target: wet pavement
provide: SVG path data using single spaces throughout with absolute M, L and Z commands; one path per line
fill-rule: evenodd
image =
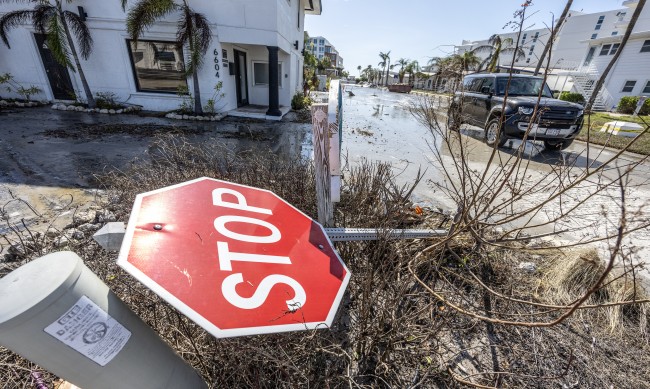
M 55 213 L 71 202 L 82 206 L 95 201 L 98 187 L 94 175 L 114 169 L 124 169 L 136 158 L 148 158 L 148 151 L 154 139 L 154 135 L 172 131 L 183 135 L 192 143 L 217 142 L 233 152 L 268 150 L 285 155 L 300 155 L 304 143 L 309 142 L 310 125 L 291 122 L 262 122 L 247 120 L 226 119 L 220 122 L 186 122 L 154 117 L 142 117 L 135 115 L 105 115 L 53 110 L 48 107 L 0 111 L 0 206 L 10 204 L 4 209 L 13 223 L 19 223 L 24 218 L 28 226 L 35 215 L 26 202 L 37 212 L 46 215 Z M 61 215 L 60 225 L 66 224 L 66 215 Z M 11 201 L 17 198 L 25 201 Z
M 417 121 L 409 112 L 408 107 L 413 101 L 423 97 L 354 86 L 349 89 L 356 95 L 344 97 L 343 152 L 349 163 L 354 164 L 363 159 L 391 162 L 399 184 L 407 184 L 413 182 L 419 170 L 423 172 L 423 180 L 414 192 L 413 197 L 415 201 L 425 205 L 434 205 L 446 210 L 455 211 L 457 205 L 438 188 L 460 183 L 455 177 L 447 178 L 442 169 L 453 166 L 453 159 L 450 152 L 442 143 L 441 135 L 431 132 Z M 603 166 L 602 176 L 593 177 L 588 184 L 574 192 L 572 198 L 563 199 L 564 204 L 553 204 L 547 208 L 559 207 L 577 203 L 586 198 L 598 188 L 598 180 L 615 180 L 629 165 L 640 161 L 642 157 L 631 153 L 624 153 L 608 165 L 602 165 L 616 155 L 617 151 L 594 146 L 587 150 L 586 143 L 577 141 L 564 151 L 545 151 L 542 142 L 527 141 L 521 157 L 526 161 L 526 182 L 532 185 L 543 180 L 553 180 L 552 186 L 565 185 L 567 176 L 554 178 L 549 173 L 561 170 L 566 174 L 577 178 L 587 167 L 594 169 Z M 590 198 L 563 226 L 577 230 L 570 234 L 559 235 L 555 240 L 574 243 L 615 231 L 616 218 L 611 216 L 618 210 L 618 187 L 614 187 Z M 628 187 L 626 193 L 628 210 L 637 223 L 650 221 L 650 164 L 646 161 L 636 167 L 627 180 Z M 483 171 L 493 150 L 484 143 L 484 130 L 470 126 L 462 126 L 460 133 L 468 151 L 467 163 L 470 168 L 478 172 Z M 631 234 L 626 241 L 627 246 L 636 248 L 639 259 L 650 257 L 650 229 L 645 228 Z M 510 140 L 497 152 L 496 161 L 503 161 L 514 155 L 521 144 L 520 140 Z M 539 192 L 527 199 L 532 202 L 543 202 L 549 197 L 549 193 Z M 552 224 L 531 232 L 538 233 L 549 233 L 559 226 Z M 441 121 L 445 120 L 445 110 L 444 102 L 435 97 L 436 104 L 440 101 Z M 541 212 L 536 218 L 536 222 L 546 222 L 545 213 Z M 606 252 L 606 244 L 601 244 L 602 253 Z M 490 169 L 503 169 L 496 164 Z M 609 223 L 605 219 L 604 214 L 609 214 Z M 558 209 L 550 209 L 549 215 Z

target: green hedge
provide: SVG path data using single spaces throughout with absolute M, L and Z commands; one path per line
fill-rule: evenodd
M 565 101 L 576 103 L 584 105 L 586 101 L 583 95 L 579 93 L 568 92 L 564 92 L 560 93 L 559 99 Z
M 300 110 L 310 106 L 313 102 L 311 98 L 308 96 L 303 96 L 305 95 L 301 92 L 297 92 L 293 97 L 291 102 L 291 106 L 293 110 Z
M 620 113 L 629 114 L 633 114 L 639 101 L 639 96 L 626 96 L 621 98 L 618 104 L 617 111 Z M 641 115 L 646 115 L 650 114 L 650 98 L 645 101 L 645 102 L 639 113 Z

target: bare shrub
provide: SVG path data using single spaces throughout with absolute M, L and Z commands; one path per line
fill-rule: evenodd
M 604 149 L 587 143 L 586 151 L 574 155 L 562 153 L 559 160 L 547 164 L 544 169 L 533 169 L 534 160 L 528 140 L 536 140 L 529 130 L 540 121 L 545 108 L 540 93 L 521 143 L 503 152 L 498 149 L 499 137 L 488 153 L 487 164 L 479 167 L 471 158 L 477 147 L 460 125 L 463 121 L 463 101 L 453 101 L 445 113 L 431 98 L 421 97 L 410 107 L 412 115 L 430 130 L 434 165 L 445 179 L 432 185 L 456 203 L 457 209 L 446 239 L 433 242 L 415 256 L 408 269 L 420 286 L 426 290 L 443 306 L 456 313 L 459 321 L 467 320 L 485 328 L 484 334 L 448 334 L 448 370 L 451 377 L 462 384 L 480 387 L 509 387 L 550 386 L 558 382 L 570 387 L 576 379 L 582 386 L 635 386 L 639 381 L 629 381 L 616 374 L 589 374 L 586 366 L 603 363 L 598 358 L 590 363 L 585 357 L 587 348 L 583 336 L 609 340 L 611 348 L 622 347 L 617 353 L 628 367 L 637 356 L 623 347 L 647 332 L 647 295 L 638 274 L 644 260 L 636 256 L 629 235 L 650 225 L 642 203 L 632 201 L 636 188 L 646 182 L 634 177 L 634 172 L 647 158 L 631 161 L 620 158 L 626 149 L 605 158 Z M 515 15 L 519 43 L 526 18 L 527 0 Z M 538 271 L 516 271 L 518 262 L 529 261 L 533 257 Z M 500 116 L 494 117 L 501 125 L 505 120 L 507 91 Z M 571 251 L 595 243 L 598 251 Z M 455 339 L 463 339 L 455 347 L 450 346 Z M 461 83 L 456 92 L 463 93 Z

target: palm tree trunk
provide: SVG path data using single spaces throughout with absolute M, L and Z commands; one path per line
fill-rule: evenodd
M 540 57 L 534 73 L 536 77 L 539 73 L 542 65 L 546 56 L 548 55 L 553 42 L 556 38 L 560 30 L 563 25 L 569 10 L 572 5 L 573 0 L 568 0 L 563 11 L 555 26 L 555 28 L 548 40 Z
M 194 98 L 194 109 L 195 113 L 199 114 L 203 114 L 201 99 L 199 84 L 198 73 L 197 69 L 196 68 L 193 72 L 192 76 L 193 80 Z
M 86 78 L 80 63 L 79 57 L 76 50 L 68 25 L 64 17 L 60 2 L 57 2 L 57 13 L 62 23 L 71 53 L 75 62 L 76 69 L 78 73 L 86 96 L 87 104 L 89 108 L 95 108 L 96 104 L 95 100 L 90 89 Z
M 390 68 L 390 59 L 389 57 L 388 62 L 386 69 L 385 86 L 388 86 L 388 79 Z
M 639 1 L 633 14 L 617 51 L 605 69 L 600 76 L 594 87 L 591 97 L 585 107 L 585 112 L 590 112 L 593 104 L 609 73 L 620 56 L 630 36 L 641 13 L 646 2 L 646 0 L 639 0 Z

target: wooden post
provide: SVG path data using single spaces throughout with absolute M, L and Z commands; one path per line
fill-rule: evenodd
M 318 218 L 319 223 L 326 227 L 333 227 L 333 208 L 331 200 L 331 190 L 330 169 L 329 154 L 330 146 L 329 142 L 328 109 L 328 104 L 312 104 L 312 114 L 314 157 L 315 168 Z

